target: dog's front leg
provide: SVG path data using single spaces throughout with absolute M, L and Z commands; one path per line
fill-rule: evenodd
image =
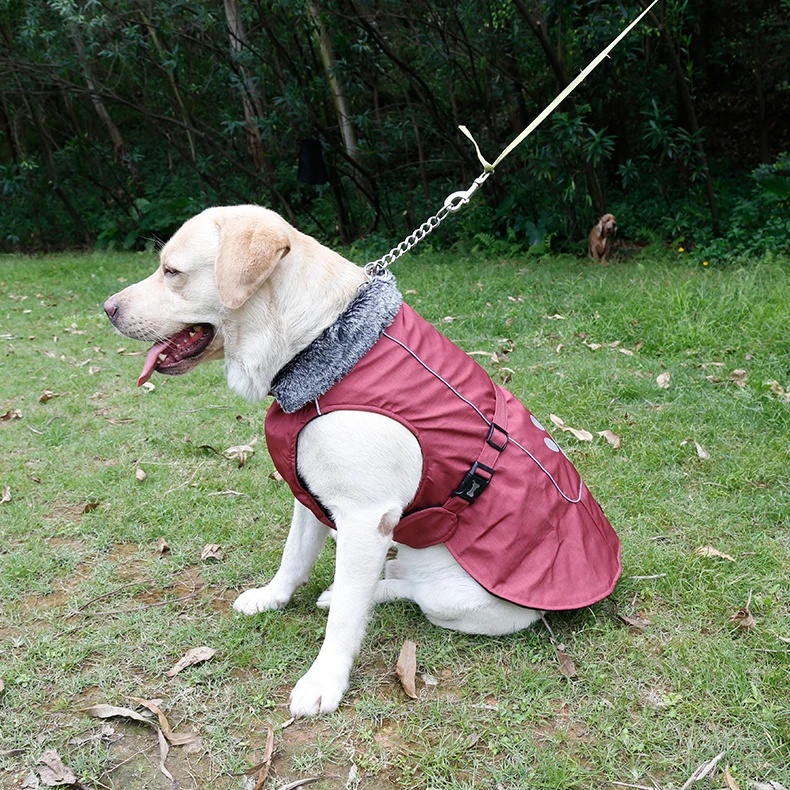
M 305 507 L 295 500 L 291 526 L 286 542 L 280 566 L 270 583 L 264 587 L 247 590 L 238 597 L 234 603 L 234 609 L 244 614 L 250 615 L 263 611 L 282 608 L 288 603 L 295 590 L 307 582 L 311 570 L 319 553 L 325 542 L 329 530 Z
M 296 717 L 330 713 L 336 710 L 348 686 L 350 672 L 361 645 L 377 585 L 380 579 L 393 528 L 399 515 L 371 511 L 354 513 L 346 517 L 337 512 L 337 551 L 333 593 L 329 612 L 325 639 L 318 656 L 308 671 L 296 684 L 290 698 L 290 712 Z

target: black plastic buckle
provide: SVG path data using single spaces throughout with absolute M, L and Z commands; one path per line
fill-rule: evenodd
M 492 422 L 490 426 L 486 441 L 491 447 L 500 452 L 503 452 L 506 448 L 509 440 L 509 436 L 506 430 Z M 501 445 L 497 444 L 492 438 L 495 430 L 504 435 L 504 439 Z
M 453 496 L 458 496 L 470 503 L 473 503 L 487 487 L 494 475 L 494 470 L 487 466 L 476 461 L 472 466 L 470 470 L 465 476 L 461 484 L 457 490 L 453 492 Z M 479 473 L 481 470 L 487 474 L 487 477 Z

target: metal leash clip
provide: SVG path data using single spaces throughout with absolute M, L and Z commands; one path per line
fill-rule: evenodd
M 469 189 L 454 192 L 447 197 L 444 203 L 444 208 L 451 212 L 456 212 L 469 202 L 471 198 L 480 187 L 486 181 L 493 171 L 488 171 L 483 173 L 475 179 L 472 185 Z

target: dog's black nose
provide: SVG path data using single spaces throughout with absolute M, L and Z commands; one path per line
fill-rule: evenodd
M 111 296 L 104 304 L 103 306 L 106 313 L 111 320 L 118 310 L 118 306 Z

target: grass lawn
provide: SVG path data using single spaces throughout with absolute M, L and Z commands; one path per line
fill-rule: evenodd
M 571 258 L 436 255 L 429 251 L 399 261 L 394 269 L 408 301 L 466 351 L 496 352 L 497 358 L 474 357 L 511 388 L 547 426 L 552 414 L 594 435 L 591 442 L 554 430 L 622 538 L 624 574 L 612 597 L 590 609 L 547 616 L 553 633 L 575 665 L 575 677 L 563 675 L 555 648 L 544 626 L 506 638 L 470 637 L 431 627 L 413 605 L 399 602 L 376 608 L 347 696 L 336 715 L 283 727 L 289 690 L 317 655 L 327 616 L 313 602 L 332 579 L 332 546 L 326 546 L 310 582 L 285 610 L 242 619 L 230 610 L 238 591 L 267 581 L 276 569 L 290 518 L 290 497 L 264 449 L 263 410 L 227 392 L 220 363 L 210 363 L 183 377 L 154 376 L 152 392 L 135 387 L 145 346 L 114 334 L 100 307 L 107 296 L 153 269 L 152 255 L 95 254 L 0 258 L 0 476 L 11 498 L 0 507 L 0 788 L 19 788 L 44 751 L 54 748 L 85 788 L 254 788 L 240 773 L 262 760 L 270 724 L 276 749 L 267 790 L 304 777 L 324 777 L 316 788 L 530 788 L 681 787 L 699 765 L 726 751 L 715 770 L 694 787 L 716 790 L 730 780 L 743 790 L 771 781 L 790 786 L 790 434 L 790 262 L 775 260 L 719 271 L 651 252 L 604 268 Z M 81 709 L 100 703 L 135 708 L 134 697 L 158 701 L 174 730 L 201 736 L 192 747 L 173 747 L 166 763 L 176 782 L 160 774 L 156 732 L 144 723 L 90 718 Z M 417 641 L 417 700 L 404 696 L 393 667 L 405 639 Z M 164 673 L 189 649 L 203 645 L 216 649 L 214 658 L 168 679 Z M 214 453 L 261 438 L 243 467 Z M 201 550 L 208 543 L 220 544 L 224 559 L 201 561 Z M 609 430 L 622 439 L 618 450 L 597 433 Z M 711 547 L 726 556 L 700 556 L 700 547 Z

